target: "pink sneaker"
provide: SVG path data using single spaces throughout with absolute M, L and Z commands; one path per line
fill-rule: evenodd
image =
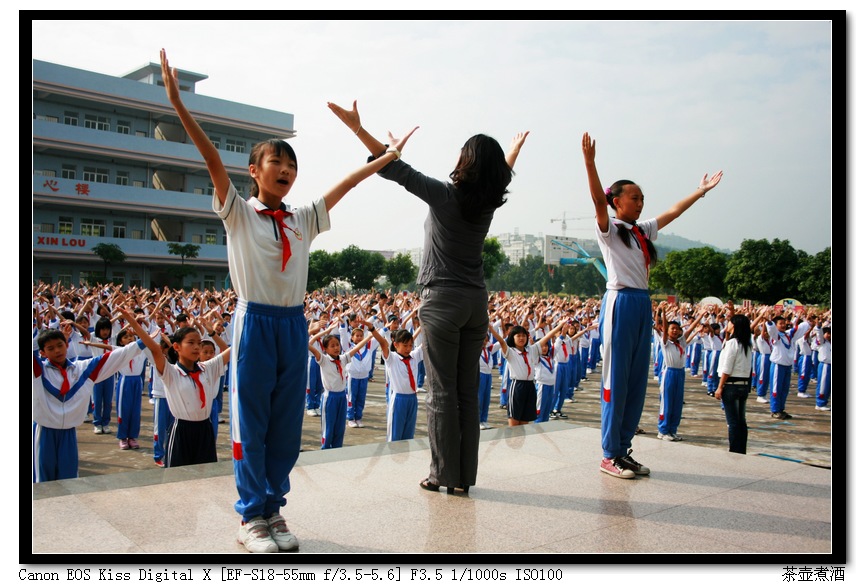
M 123 439 L 119 441 L 119 448 L 122 450 L 129 450 L 130 446 L 129 442 L 127 439 Z
M 600 467 L 600 471 L 618 478 L 629 479 L 635 478 L 635 473 L 631 470 L 627 468 L 622 464 L 621 460 L 618 457 L 613 459 L 603 458 Z
M 131 449 L 139 449 L 139 444 L 136 439 L 130 438 L 128 440 L 128 444 Z

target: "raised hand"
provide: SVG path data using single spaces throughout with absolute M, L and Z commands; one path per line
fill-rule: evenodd
M 357 102 L 356 99 L 353 103 L 351 112 L 331 102 L 327 102 L 327 107 L 357 135 L 361 127 L 361 122 L 359 113 L 357 109 Z

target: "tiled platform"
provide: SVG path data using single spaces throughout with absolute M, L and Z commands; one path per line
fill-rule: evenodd
M 418 481 L 428 473 L 429 453 L 426 439 L 343 448 L 339 450 L 304 452 L 291 476 L 292 489 L 283 512 L 301 543 L 300 554 L 349 553 L 380 554 L 400 553 L 453 554 L 477 553 L 606 554 L 610 553 L 707 554 L 737 554 L 736 562 L 760 562 L 762 557 L 831 559 L 833 545 L 846 546 L 843 534 L 833 542 L 831 470 L 765 456 L 732 454 L 725 451 L 636 436 L 634 457 L 652 469 L 651 476 L 622 481 L 599 472 L 600 431 L 552 421 L 546 424 L 491 430 L 481 434 L 479 481 L 468 496 L 429 492 L 418 488 Z M 35 563 L 51 562 L 50 554 L 246 554 L 234 538 L 239 521 L 232 504 L 237 499 L 230 461 L 210 465 L 140 471 L 34 485 L 32 552 Z M 844 505 L 838 502 L 835 513 L 843 513 Z

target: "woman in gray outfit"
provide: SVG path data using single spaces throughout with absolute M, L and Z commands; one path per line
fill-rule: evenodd
M 425 334 L 424 359 L 429 387 L 426 399 L 431 457 L 430 474 L 419 483 L 422 488 L 436 492 L 443 485 L 451 495 L 458 489 L 465 493 L 476 482 L 480 430 L 477 390 L 479 375 L 479 358 L 488 330 L 488 299 L 483 270 L 482 250 L 495 210 L 504 204 L 518 154 L 529 132 L 520 132 L 514 137 L 507 155 L 493 138 L 481 134 L 470 137 L 461 150 L 456 167 L 449 175 L 451 182 L 444 182 L 424 175 L 398 159 L 384 167 L 378 174 L 401 185 L 428 205 L 429 211 L 424 227 L 425 233 L 423 255 L 417 282 L 422 289 L 419 316 Z M 329 102 L 328 107 L 358 136 L 374 159 L 392 150 L 363 129 L 355 100 L 351 111 Z

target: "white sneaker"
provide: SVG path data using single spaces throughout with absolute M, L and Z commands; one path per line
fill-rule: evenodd
M 566 403 L 574 403 L 575 401 L 575 400 L 571 398 L 567 398 L 563 401 Z
M 153 405 L 154 403 L 155 405 L 155 400 L 152 398 L 149 399 L 149 404 Z
M 682 441 L 683 439 L 682 437 L 677 434 L 674 433 L 670 435 L 673 437 L 673 441 Z
M 112 431 L 111 427 L 109 425 L 106 425 L 102 426 L 102 433 L 105 434 L 110 434 Z
M 365 427 L 361 420 L 357 420 L 356 423 L 356 427 L 361 428 Z
M 821 411 L 831 411 L 831 408 L 827 406 L 815 406 L 815 409 Z
M 101 426 L 97 425 L 94 425 L 93 430 L 94 434 L 99 434 L 99 435 L 103 434 L 103 430 Z
M 661 433 L 659 432 L 657 436 L 657 438 L 665 441 L 675 441 L 675 439 L 672 435 L 668 434 Z
M 238 532 L 237 541 L 245 547 L 250 553 L 275 553 L 280 549 L 272 537 L 270 533 L 268 521 L 265 521 L 260 515 L 246 523 L 241 525 Z
M 798 392 L 797 395 L 797 397 L 802 398 L 808 398 L 812 397 L 811 395 L 805 392 Z
M 309 416 L 315 416 L 316 414 L 315 409 L 307 409 L 305 413 Z
M 352 428 L 357 428 L 358 426 L 357 422 L 354 420 L 349 420 L 348 422 L 348 426 Z
M 769 400 L 762 396 L 757 396 L 756 401 L 758 403 L 762 403 L 764 404 L 769 403 Z
M 289 530 L 283 517 L 279 514 L 275 514 L 266 520 L 269 535 L 276 544 L 279 550 L 286 551 L 295 550 L 299 548 L 299 543 L 297 539 Z
M 315 415 L 319 417 L 321 416 L 321 409 L 319 408 L 317 408 L 313 411 L 315 411 Z

